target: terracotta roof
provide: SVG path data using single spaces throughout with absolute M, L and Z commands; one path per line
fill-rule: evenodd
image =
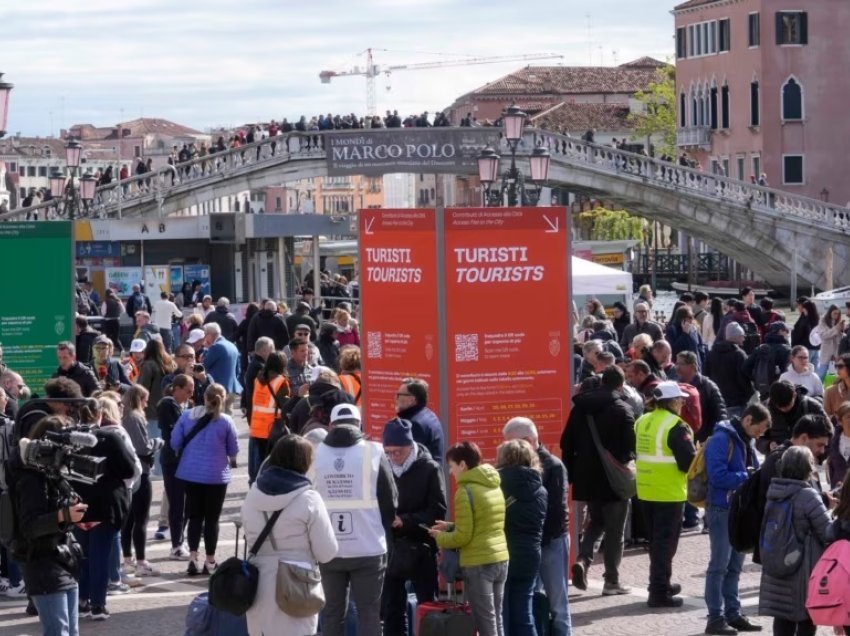
M 649 83 L 655 80 L 655 71 L 663 65 L 662 61 L 649 65 L 650 58 L 642 58 L 633 62 L 614 67 L 529 66 L 507 75 L 471 92 L 469 96 L 478 97 L 513 95 L 550 95 L 632 93 L 646 88 Z
M 633 127 L 628 120 L 630 110 L 627 105 L 617 104 L 585 103 L 564 103 L 558 107 L 536 118 L 532 118 L 532 125 L 555 131 L 582 133 L 590 129 L 594 129 L 598 131 L 618 131 L 629 130 Z
M 640 68 L 644 69 L 649 68 L 655 69 L 664 68 L 667 64 L 654 58 L 647 56 L 645 56 L 619 66 L 622 68 Z
M 677 11 L 692 8 L 703 5 L 711 4 L 720 0 L 687 0 L 687 1 L 677 6 L 672 10 Z
M 54 138 L 28 137 L 11 136 L 3 138 L 0 142 L 0 156 L 37 157 L 48 157 L 48 152 L 51 158 L 56 157 L 64 159 L 65 155 L 65 140 Z
M 199 131 L 164 119 L 154 118 L 141 118 L 119 124 L 115 127 L 124 129 L 130 131 L 130 136 L 134 137 L 149 134 L 161 134 L 174 136 L 197 135 L 203 134 Z

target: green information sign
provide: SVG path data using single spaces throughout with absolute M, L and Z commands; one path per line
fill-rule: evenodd
M 0 280 L 0 345 L 3 351 L 3 363 L 20 374 L 34 393 L 43 395 L 43 386 L 58 366 L 55 351 L 56 344 L 62 340 L 74 341 L 74 311 L 73 296 L 74 284 L 73 223 L 69 221 L 40 221 L 42 222 L 0 223 L 0 271 L 4 272 Z

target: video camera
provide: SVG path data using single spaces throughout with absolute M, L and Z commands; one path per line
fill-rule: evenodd
M 57 432 L 47 431 L 42 439 L 34 440 L 23 438 L 19 441 L 20 454 L 24 465 L 39 470 L 52 477 L 66 479 L 86 484 L 95 484 L 104 472 L 104 457 L 96 457 L 80 452 L 98 445 L 98 438 L 85 426 L 79 426 L 74 428 Z

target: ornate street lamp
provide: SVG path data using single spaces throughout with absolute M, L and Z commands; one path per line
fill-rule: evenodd
M 11 91 L 14 87 L 12 83 L 4 82 L 2 79 L 3 73 L 0 73 L 0 139 L 5 135 L 7 124 L 9 100 Z
M 61 169 L 55 167 L 49 179 L 51 193 L 55 201 L 56 212 L 58 216 L 73 220 L 82 212 L 88 211 L 95 194 L 96 180 L 90 173 L 78 178 L 77 175 L 80 169 L 82 154 L 82 145 L 79 141 L 72 139 L 65 145 L 66 162 L 69 173 L 67 179 Z
M 529 158 L 531 187 L 526 188 L 526 177 L 518 168 L 516 162 L 516 151 L 522 139 L 527 115 L 514 104 L 507 108 L 502 115 L 503 137 L 507 141 L 511 154 L 511 167 L 502 174 L 500 188 L 492 187 L 498 178 L 500 157 L 493 148 L 488 146 L 480 152 L 478 159 L 479 178 L 484 188 L 484 201 L 486 206 L 501 206 L 506 193 L 509 207 L 521 204 L 537 205 L 543 184 L 548 180 L 550 161 L 550 152 L 541 146 L 534 149 Z
M 66 181 L 66 177 L 59 167 L 54 167 L 49 178 L 49 187 L 51 194 L 54 199 L 59 199 L 65 197 Z
M 68 168 L 72 170 L 73 175 L 78 167 L 79 168 L 81 160 L 82 145 L 78 141 L 71 139 L 65 147 L 66 155 L 66 161 Z

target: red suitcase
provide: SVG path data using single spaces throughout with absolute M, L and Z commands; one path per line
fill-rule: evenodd
M 430 636 L 431 634 L 454 633 L 462 632 L 462 636 L 472 636 L 476 635 L 470 607 L 467 603 L 458 601 L 460 597 L 455 586 L 454 591 L 455 595 L 453 600 L 451 588 L 449 591 L 449 600 L 443 600 L 418 604 L 416 612 L 416 636 Z M 442 625 L 434 625 L 429 627 L 428 623 L 445 623 Z

